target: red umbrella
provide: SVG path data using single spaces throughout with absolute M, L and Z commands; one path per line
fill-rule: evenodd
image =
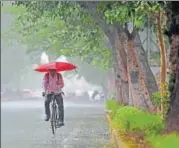
M 73 70 L 77 68 L 76 66 L 70 63 L 64 62 L 54 62 L 50 63 L 41 65 L 34 69 L 35 71 L 40 72 L 49 72 L 49 69 L 56 69 L 56 72 L 65 71 Z

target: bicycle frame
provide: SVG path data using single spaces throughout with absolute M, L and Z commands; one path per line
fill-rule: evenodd
M 57 103 L 55 97 L 56 95 L 65 94 L 62 92 L 58 93 L 48 93 L 45 95 L 52 95 L 51 98 L 51 104 L 50 102 L 51 110 L 51 116 L 50 120 L 52 129 L 52 134 L 55 135 L 55 132 L 58 127 L 59 113 L 57 107 Z
M 59 115 L 57 107 L 57 105 L 55 97 L 56 95 L 60 95 L 61 93 L 56 94 L 54 93 L 50 93 L 51 96 L 52 94 L 51 99 L 51 118 L 50 118 L 52 130 L 53 135 L 55 135 L 56 127 L 57 129 L 58 120 L 59 116 L 58 118 Z
M 57 106 L 55 98 L 55 95 L 53 93 L 51 100 L 51 106 L 52 110 L 54 107 L 56 110 Z

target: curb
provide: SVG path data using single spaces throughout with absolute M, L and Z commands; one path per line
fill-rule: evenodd
M 124 144 L 120 138 L 119 134 L 118 133 L 115 129 L 110 126 L 111 124 L 111 120 L 109 116 L 110 111 L 106 111 L 106 117 L 110 127 L 111 138 L 111 142 L 114 147 L 115 148 L 126 148 L 125 144 Z
M 111 124 L 111 120 L 109 115 L 110 111 L 106 111 L 106 117 L 110 128 L 111 138 L 111 143 L 114 147 L 115 148 L 151 148 L 146 142 L 143 138 L 144 136 L 139 134 L 133 133 L 128 133 L 130 134 L 126 133 L 120 134 L 116 129 L 112 128 Z

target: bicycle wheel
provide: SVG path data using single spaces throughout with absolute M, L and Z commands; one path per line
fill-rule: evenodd
M 56 107 L 52 107 L 52 113 L 51 120 L 52 134 L 55 135 L 56 125 Z

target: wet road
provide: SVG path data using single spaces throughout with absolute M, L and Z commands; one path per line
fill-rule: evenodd
M 44 117 L 43 100 L 31 100 L 27 101 L 17 101 L 1 102 L 1 147 L 4 148 L 101 148 L 108 142 L 109 136 L 109 132 L 104 113 L 104 105 L 100 105 L 78 104 L 65 104 L 65 126 L 58 129 L 56 135 L 57 136 L 53 136 L 51 130 L 49 122 L 44 122 Z

